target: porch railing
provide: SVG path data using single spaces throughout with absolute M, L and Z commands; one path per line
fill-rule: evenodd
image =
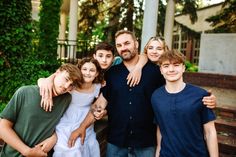
M 85 57 L 90 56 L 94 49 L 94 46 L 90 43 L 94 43 L 93 42 L 86 40 L 76 40 L 78 41 L 72 40 L 64 40 L 58 39 L 58 44 L 57 51 L 58 59 L 59 59 L 63 62 L 67 62 L 76 63 L 78 59 Z

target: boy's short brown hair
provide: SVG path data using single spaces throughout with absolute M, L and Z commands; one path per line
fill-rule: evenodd
M 170 61 L 172 63 L 183 63 L 184 65 L 185 61 L 185 57 L 184 54 L 183 54 L 180 52 L 176 50 L 168 50 L 162 54 L 158 60 L 158 64 L 160 65 L 165 61 Z
M 82 83 L 83 78 L 82 75 L 82 74 L 80 70 L 77 66 L 70 63 L 64 63 L 66 64 L 62 64 L 58 69 L 60 71 L 64 71 L 68 72 L 69 76 L 69 78 L 72 82 L 73 80 L 73 85 L 77 87 L 80 87 Z
M 114 47 L 110 44 L 107 42 L 101 42 L 96 45 L 94 53 L 96 54 L 98 50 L 102 50 L 111 51 L 114 56 Z

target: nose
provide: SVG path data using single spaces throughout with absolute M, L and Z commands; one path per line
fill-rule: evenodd
M 158 50 L 156 48 L 154 49 L 153 49 L 152 53 L 157 54 Z
M 102 60 L 104 62 L 106 62 L 106 57 L 103 57 Z
M 174 66 L 172 65 L 169 66 L 169 71 L 174 71 Z
M 85 72 L 87 75 L 91 73 L 90 72 L 89 70 L 85 70 L 87 71 Z

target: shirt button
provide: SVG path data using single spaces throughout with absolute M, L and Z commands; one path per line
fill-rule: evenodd
M 132 104 L 132 102 L 129 102 L 129 104 Z
M 131 87 L 129 90 L 130 91 L 132 91 Z
M 134 118 L 131 116 L 128 118 L 131 120 Z
M 133 133 L 132 129 L 130 132 L 130 135 L 134 134 Z

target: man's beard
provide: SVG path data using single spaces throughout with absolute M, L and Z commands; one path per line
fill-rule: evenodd
M 129 50 L 128 49 L 126 50 L 121 51 L 121 55 L 120 56 L 124 61 L 128 61 L 133 59 L 135 57 L 136 53 L 133 52 L 133 53 Z M 125 55 L 122 54 L 125 53 Z

